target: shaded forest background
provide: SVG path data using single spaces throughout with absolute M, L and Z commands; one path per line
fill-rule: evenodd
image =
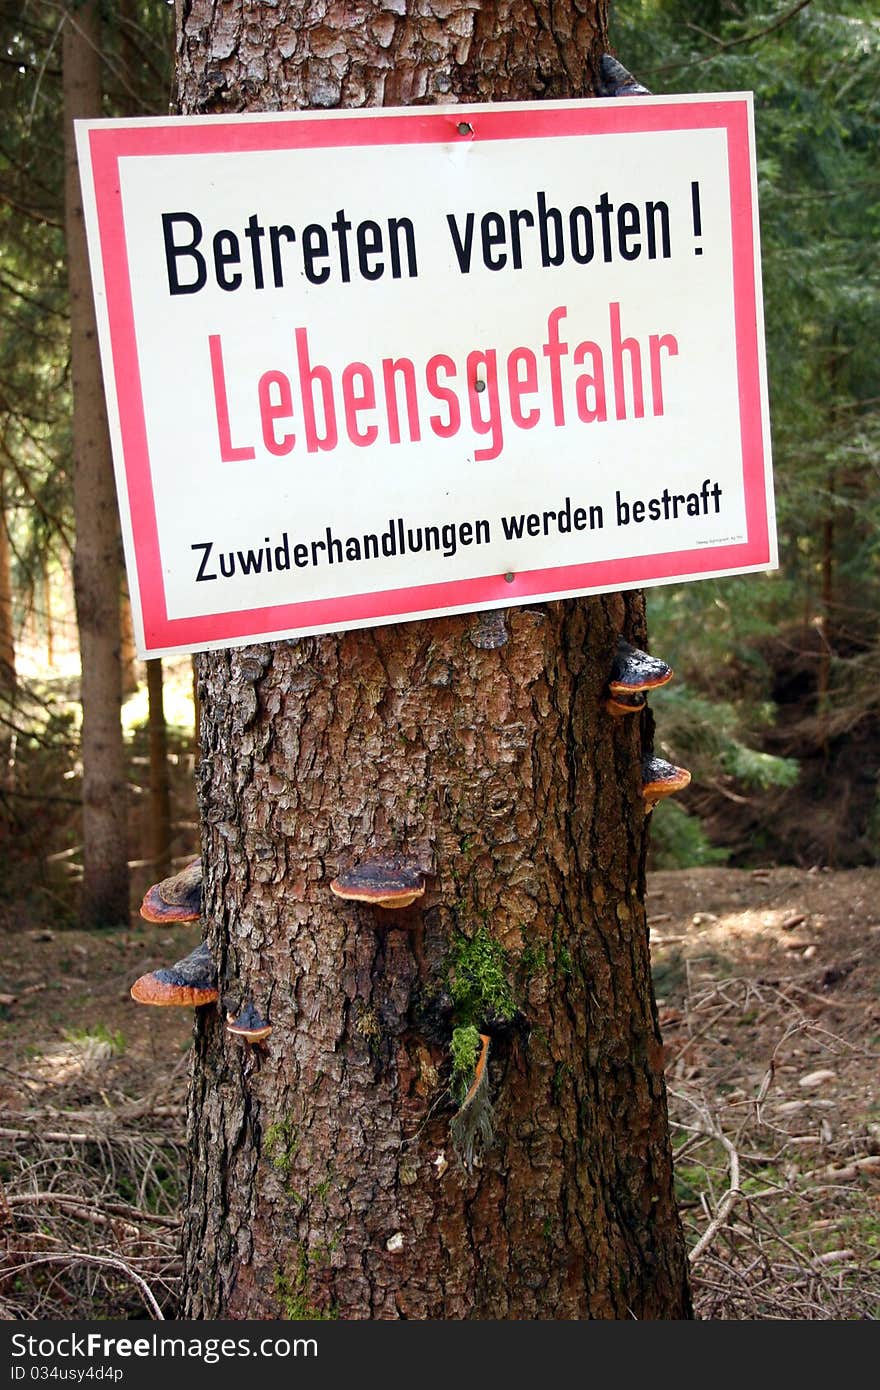
M 880 314 L 878 287 L 880 29 L 871 4 L 768 6 L 737 0 L 626 2 L 614 8 L 612 42 L 623 62 L 654 92 L 753 90 L 755 94 L 765 305 L 781 565 L 777 573 L 653 589 L 648 595 L 652 647 L 675 667 L 676 681 L 653 699 L 660 752 L 694 772 L 687 796 L 659 807 L 652 828 L 654 864 L 663 867 L 714 863 L 875 864 L 880 846 L 880 787 L 876 754 L 880 732 L 880 570 L 878 566 L 880 403 L 876 351 Z M 71 420 L 69 309 L 63 191 L 61 32 L 67 10 L 57 3 L 4 3 L 0 111 L 0 290 L 4 303 L 0 367 L 0 722 L 4 767 L 0 781 L 0 853 L 19 896 L 26 885 L 47 910 L 73 913 L 81 864 L 78 668 L 72 561 L 75 531 Z M 129 857 L 150 881 L 197 846 L 190 779 L 193 717 L 188 662 L 167 663 L 163 712 L 158 669 L 151 670 L 153 716 L 167 726 L 172 769 L 181 760 L 170 831 L 155 759 L 150 790 L 147 672 L 134 658 L 120 566 L 123 721 L 131 763 Z M 101 12 L 101 108 L 106 115 L 167 112 L 172 83 L 173 11 L 164 0 L 119 0 Z
M 754 90 L 780 570 L 772 574 L 657 588 L 647 594 L 652 649 L 675 667 L 676 681 L 651 695 L 658 752 L 693 771 L 691 788 L 652 813 L 651 949 L 671 1085 L 678 1189 L 694 1254 L 740 1157 L 752 1206 L 695 1282 L 701 1316 L 875 1316 L 876 1212 L 860 1185 L 877 1179 L 880 1139 L 872 1086 L 877 1029 L 877 939 L 872 870 L 880 858 L 880 568 L 880 384 L 878 380 L 880 171 L 880 26 L 873 3 L 758 3 L 754 0 L 621 0 L 612 10 L 613 51 L 654 93 Z M 80 665 L 73 558 L 77 533 L 72 416 L 70 306 L 64 188 L 64 29 L 95 4 L 0 0 L 0 758 L 0 920 L 17 993 L 0 978 L 0 1016 L 15 1054 L 0 1070 L 0 1102 L 47 1107 L 6 1130 L 0 1173 L 18 1213 L 28 1211 L 30 1175 L 56 1173 L 57 1217 L 34 1216 L 34 1251 L 104 1239 L 103 1219 L 128 1267 L 145 1273 L 172 1316 L 178 1273 L 173 1240 L 180 1200 L 183 1059 L 192 1023 L 172 1009 L 133 1023 L 126 979 L 190 949 L 191 929 L 148 940 L 127 918 L 119 932 L 78 932 L 84 859 Z M 115 810 L 127 833 L 131 909 L 147 887 L 200 850 L 193 789 L 196 749 L 190 661 L 135 661 L 119 559 L 121 722 L 127 781 Z M 173 94 L 173 7 L 164 0 L 105 0 L 100 18 L 100 109 L 105 115 L 165 114 Z M 34 1316 L 65 1316 L 71 1307 L 142 1316 L 142 1293 L 125 1272 L 96 1299 L 96 1274 L 85 1267 L 61 1285 L 3 1275 L 0 1298 Z M 58 1117 L 101 1141 L 59 1164 L 53 1138 Z M 783 1230 L 776 1263 L 756 1291 L 753 1250 Z M 33 1020 L 58 1043 L 29 1055 L 16 1021 Z M 865 867 L 839 892 L 840 875 L 794 875 L 814 867 Z M 772 1081 L 773 1152 L 758 1112 Z M 113 1132 L 95 1116 L 112 1104 Z M 752 871 L 725 877 L 723 865 Z

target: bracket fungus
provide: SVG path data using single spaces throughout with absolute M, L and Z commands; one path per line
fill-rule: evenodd
M 611 54 L 603 53 L 600 60 L 599 81 L 597 85 L 597 94 L 602 97 L 626 97 L 650 94 L 649 89 L 638 83 L 631 73 L 616 59 Z
M 202 859 L 195 859 L 176 875 L 167 878 L 152 886 L 144 897 L 140 909 L 140 915 L 147 921 L 159 923 L 197 921 L 201 915 L 202 879 Z
M 664 685 L 673 678 L 673 670 L 665 662 L 629 644 L 621 637 L 618 642 L 608 682 L 608 690 L 612 696 L 635 696 Z
M 646 812 L 651 811 L 660 800 L 687 787 L 691 780 L 691 773 L 687 770 L 658 757 L 651 756 L 644 760 L 642 766 L 642 791 Z
M 605 709 L 614 717 L 622 717 L 632 713 L 638 713 L 646 707 L 646 697 L 639 693 L 631 695 L 614 694 L 607 697 L 605 701 Z
M 398 857 L 377 857 L 362 862 L 357 866 L 342 873 L 330 883 L 331 892 L 342 899 L 376 905 L 386 909 L 400 909 L 408 907 L 425 893 L 424 873 L 414 864 Z
M 217 971 L 207 943 L 203 942 L 188 956 L 172 965 L 141 976 L 130 989 L 131 997 L 139 1003 L 160 1006 L 183 1006 L 196 1007 L 216 1002 L 219 996 L 217 985 Z
M 264 1020 L 252 1003 L 248 1001 L 241 1008 L 237 1016 L 231 1011 L 227 1012 L 226 1031 L 233 1036 L 239 1037 L 249 1043 L 259 1043 L 266 1039 L 272 1032 L 272 1026 Z

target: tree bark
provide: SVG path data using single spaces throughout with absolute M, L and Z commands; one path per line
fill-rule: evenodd
M 642 745 L 651 741 L 649 716 L 612 719 L 602 701 L 618 633 L 644 645 L 644 607 L 636 593 L 510 609 L 211 653 L 199 658 L 202 754 L 199 775 L 208 938 L 222 978 L 223 1008 L 198 1011 L 189 1112 L 191 1175 L 184 1234 L 185 1316 L 193 1318 L 497 1319 L 678 1318 L 690 1316 L 685 1252 L 673 1194 L 661 1047 L 652 990 L 644 903 L 645 819 L 640 791 Z M 592 70 L 605 43 L 605 4 L 525 3 L 324 6 L 191 0 L 181 12 L 180 105 L 182 112 L 590 95 Z M 451 1036 L 468 1024 L 490 1038 L 484 1093 L 494 1112 L 493 1131 L 469 1171 L 452 1137 Z M 328 886 L 340 870 L 376 853 L 398 852 L 427 870 L 427 895 L 399 912 L 339 900 Z M 222 1015 L 249 1000 L 272 1021 L 272 1037 L 255 1048 L 225 1033 Z
M 137 656 L 131 607 L 126 584 L 123 582 L 119 598 L 120 646 L 120 675 L 122 699 L 126 700 L 137 692 L 139 684 L 137 662 Z
M 163 879 L 171 874 L 171 846 L 172 830 L 167 728 L 164 709 L 163 669 L 161 658 L 146 661 L 149 709 L 148 716 L 150 779 L 151 858 L 156 879 Z
M 16 668 L 13 615 L 11 558 L 5 504 L 2 472 L 0 472 L 0 688 L 10 692 L 15 689 L 17 677 Z
M 84 874 L 80 910 L 84 926 L 110 925 L 129 921 L 129 893 L 127 829 L 127 782 L 121 721 L 120 628 L 119 604 L 121 559 L 117 509 L 87 253 L 72 120 L 101 115 L 100 29 L 97 0 L 87 0 L 69 13 L 64 23 L 63 62 L 65 168 L 65 229 L 69 268 L 73 413 L 74 503 L 76 530 L 74 581 L 82 667 L 82 722 Z

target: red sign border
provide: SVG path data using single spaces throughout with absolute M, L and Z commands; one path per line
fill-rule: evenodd
M 91 127 L 88 134 L 120 430 L 146 651 L 230 645 L 273 635 L 397 621 L 435 611 L 511 605 L 531 598 L 613 591 L 655 582 L 772 565 L 765 476 L 765 448 L 760 368 L 749 99 L 744 95 L 721 100 L 616 102 L 592 100 L 572 105 L 424 108 L 386 114 L 314 116 L 302 113 L 284 119 L 205 119 Z M 714 129 L 726 132 L 729 171 L 735 332 L 747 541 L 739 544 L 581 563 L 515 573 L 511 583 L 501 574 L 182 618 L 168 617 L 146 428 L 118 164 L 122 158 L 314 148 L 447 143 L 464 138 L 457 128 L 466 119 L 472 128 L 466 139 L 495 140 Z

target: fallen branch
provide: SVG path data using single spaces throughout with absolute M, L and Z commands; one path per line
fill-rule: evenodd
M 61 1264 L 69 1267 L 78 1263 L 101 1268 L 110 1268 L 118 1270 L 131 1280 L 139 1289 L 146 1305 L 155 1320 L 166 1320 L 148 1284 L 127 1262 L 115 1257 L 93 1255 L 83 1252 L 75 1251 L 56 1255 L 38 1255 L 17 1265 L 6 1266 L 3 1271 L 4 1276 L 19 1274 L 39 1265 L 48 1264 Z
M 69 1208 L 72 1213 L 100 1223 L 112 1222 L 115 1217 L 126 1221 L 135 1231 L 139 1224 L 153 1224 L 172 1229 L 178 1228 L 181 1223 L 180 1218 L 163 1216 L 115 1203 L 97 1205 L 93 1200 L 90 1207 L 85 1207 L 81 1199 L 54 1192 L 38 1192 L 6 1195 L 5 1203 L 6 1207 L 50 1204 Z

